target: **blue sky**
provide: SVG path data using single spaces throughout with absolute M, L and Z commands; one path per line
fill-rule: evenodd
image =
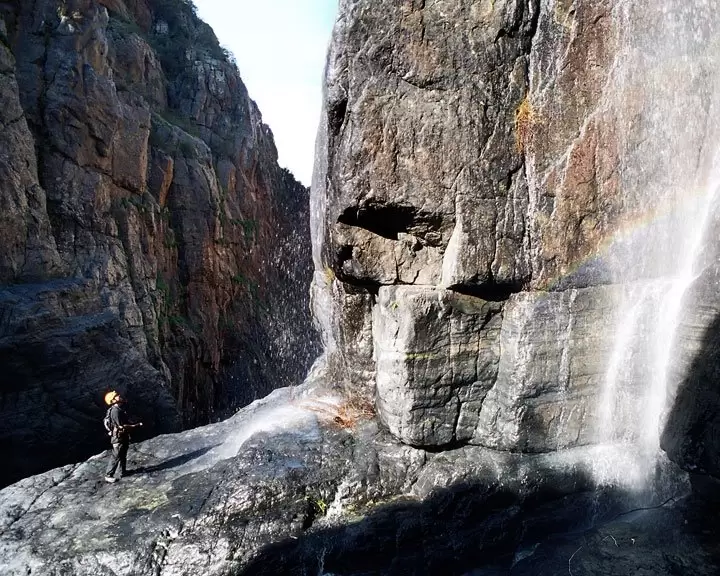
M 221 44 L 235 55 L 242 78 L 252 98 L 257 102 L 265 121 L 273 132 L 278 150 L 280 165 L 287 168 L 305 185 L 310 185 L 314 152 L 315 136 L 321 108 L 321 84 L 326 52 L 337 8 L 337 0 L 194 0 L 199 16 L 212 26 Z

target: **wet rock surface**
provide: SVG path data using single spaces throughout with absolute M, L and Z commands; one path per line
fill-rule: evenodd
M 520 575 L 545 576 L 566 573 L 576 576 L 603 574 L 646 574 L 661 575 L 688 574 L 709 575 L 716 574 L 720 559 L 720 547 L 714 535 L 712 518 L 718 510 L 709 509 L 706 501 L 689 499 L 674 506 L 643 510 L 625 515 L 594 530 L 580 534 L 554 538 L 527 551 L 528 556 L 518 561 L 509 572 L 513 576 Z
M 554 533 L 580 528 L 638 506 L 653 506 L 680 494 L 658 492 L 632 495 L 618 490 L 597 490 L 591 471 L 603 459 L 610 461 L 619 456 L 585 449 L 531 457 L 473 447 L 433 454 L 401 444 L 366 417 L 349 421 L 341 398 L 304 388 L 279 390 L 223 422 L 177 434 L 162 436 L 131 446 L 129 462 L 132 473 L 113 485 L 102 481 L 107 452 L 80 464 L 66 466 L 19 482 L 0 491 L 0 562 L 5 574 L 72 575 L 217 574 L 315 574 L 319 571 L 346 574 L 462 574 L 475 568 L 492 566 L 508 574 L 516 552 Z
M 307 189 L 279 166 L 272 136 L 233 65 L 208 26 L 197 19 L 191 4 L 180 1 L 49 1 L 0 3 L 0 356 L 0 458 L 11 463 L 0 470 L 0 485 L 56 465 L 81 459 L 103 448 L 101 395 L 111 386 L 127 394 L 153 434 L 207 422 L 278 387 L 300 381 L 318 351 L 304 287 L 310 283 Z
M 716 481 L 720 476 L 720 437 L 717 432 L 720 428 L 720 414 L 717 408 L 720 403 L 720 365 L 717 354 L 720 343 L 720 320 L 714 312 L 719 304 L 717 288 L 720 272 L 717 265 L 709 265 L 695 283 L 686 300 L 678 338 L 673 350 L 674 387 L 669 407 L 668 424 L 662 436 L 662 446 L 673 459 L 692 472 L 711 475 Z

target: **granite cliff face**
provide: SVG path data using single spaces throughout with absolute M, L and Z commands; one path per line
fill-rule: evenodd
M 112 386 L 126 392 L 151 434 L 206 422 L 220 412 L 299 379 L 317 354 L 306 293 L 297 287 L 309 284 L 308 190 L 278 165 L 273 138 L 232 63 L 209 28 L 196 17 L 191 3 L 182 0 L 72 1 L 0 2 L 0 244 L 0 370 L 0 455 L 5 463 L 0 478 L 3 483 L 57 465 L 82 459 L 105 446 L 101 427 L 103 391 Z
M 667 423 L 663 441 L 689 470 L 701 465 L 689 452 L 702 450 L 708 463 L 717 454 L 716 429 L 717 384 L 685 370 L 714 337 L 712 324 L 720 309 L 710 290 L 717 268 L 715 239 L 702 236 L 706 214 L 712 213 L 718 165 L 713 117 L 719 103 L 713 33 L 719 22 L 704 4 L 664 2 L 650 8 L 633 2 L 498 1 L 410 1 L 395 3 L 343 2 L 329 57 L 324 121 L 312 191 L 315 274 L 313 293 L 324 334 L 330 372 L 350 393 L 376 402 L 380 419 L 403 443 L 434 449 L 469 444 L 505 451 L 534 453 L 616 441 L 641 441 L 633 421 L 652 429 Z M 679 294 L 680 312 L 668 309 L 667 298 L 679 290 L 673 283 L 687 260 L 696 281 Z M 666 389 L 648 391 L 649 382 L 664 378 L 657 356 L 672 357 Z M 677 389 L 682 404 L 668 421 L 660 418 L 663 409 L 672 412 Z M 634 374 L 614 374 L 626 363 Z M 699 444 L 689 438 L 697 432 L 706 439 Z M 645 412 L 658 412 L 655 423 Z
M 110 487 L 101 482 L 102 464 L 96 458 L 21 481 L 0 492 L 0 558 L 14 574 L 138 575 L 232 574 L 471 574 L 513 575 L 626 573 L 717 574 L 720 558 L 714 527 L 717 508 L 699 497 L 717 496 L 717 243 L 709 232 L 717 222 L 715 195 L 718 87 L 717 15 L 706 2 L 633 2 L 582 0 L 342 0 L 330 50 L 311 202 L 315 272 L 311 297 L 326 351 L 302 387 L 279 390 L 224 422 L 139 444 L 130 462 L 139 472 Z

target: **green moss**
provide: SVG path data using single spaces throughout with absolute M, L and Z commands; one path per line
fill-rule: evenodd
M 186 140 L 181 140 L 179 143 L 178 148 L 184 157 L 188 159 L 193 159 L 197 158 L 197 151 L 195 146 Z
M 114 12 L 110 12 L 110 16 L 108 24 L 108 30 L 119 37 L 128 37 L 134 34 L 146 40 L 147 40 L 147 36 L 143 30 L 132 20 L 126 18 L 119 14 Z
M 178 152 L 187 158 L 197 158 L 198 156 L 196 143 L 191 140 L 191 137 L 200 139 L 198 128 L 191 120 L 183 118 L 173 111 L 167 109 L 159 113 L 154 113 L 152 117 L 152 121 L 149 139 L 150 146 L 171 155 Z M 180 136 L 178 142 L 178 137 L 172 135 L 173 127 L 178 128 L 187 135 L 185 136 Z M 173 142 L 177 143 L 174 145 L 170 144 Z
M 167 108 L 157 114 L 167 125 L 173 125 L 180 128 L 187 133 L 197 138 L 200 138 L 199 128 L 193 120 L 180 115 L 177 111 Z
M 242 223 L 243 231 L 245 239 L 249 241 L 255 239 L 257 234 L 258 226 L 258 222 L 255 220 L 249 219 L 247 220 L 243 220 Z
M 158 275 L 156 279 L 156 286 L 157 290 L 165 294 L 169 293 L 169 287 L 162 276 Z
M 154 31 L 150 38 L 150 42 L 157 53 L 164 71 L 171 80 L 176 77 L 184 71 L 186 64 L 186 55 L 189 50 L 205 54 L 216 59 L 227 62 L 232 65 L 232 59 L 227 51 L 221 47 L 211 27 L 198 18 L 196 8 L 190 0 L 154 0 L 152 7 L 155 19 L 164 21 L 168 26 L 167 34 Z
M 435 352 L 418 352 L 416 353 L 409 353 L 405 355 L 406 359 L 419 360 L 429 360 L 436 359 L 440 356 Z
M 234 218 L 229 221 L 233 226 L 242 227 L 244 236 L 246 240 L 250 241 L 255 239 L 257 231 L 259 226 L 257 221 L 252 219 L 244 219 Z
M 310 495 L 306 497 L 307 502 L 309 503 L 316 513 L 323 516 L 327 513 L 328 505 L 326 501 L 322 497 Z
M 187 319 L 183 316 L 177 314 L 168 316 L 168 321 L 171 326 L 176 327 L 189 327 L 189 323 Z
M 136 486 L 133 490 L 129 490 L 121 494 L 119 504 L 123 509 L 130 510 L 134 509 L 148 511 L 154 510 L 168 503 L 167 495 L 163 491 L 155 490 L 144 490 L 140 489 Z
M 249 285 L 249 280 L 241 273 L 239 272 L 237 273 L 231 277 L 231 281 L 236 284 L 242 285 L 244 286 Z
M 168 152 L 166 144 L 167 144 L 166 140 L 161 137 L 155 118 L 153 118 L 148 142 L 151 147 L 166 152 Z

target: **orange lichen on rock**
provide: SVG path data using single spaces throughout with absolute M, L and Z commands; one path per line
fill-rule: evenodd
M 540 121 L 540 116 L 535 110 L 527 94 L 515 111 L 515 122 L 516 144 L 517 152 L 523 153 L 531 137 L 532 127 Z

